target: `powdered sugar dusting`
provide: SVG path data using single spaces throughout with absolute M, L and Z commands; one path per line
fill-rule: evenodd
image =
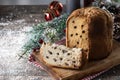
M 15 25 L 19 25 L 22 24 L 20 25 L 25 27 L 21 27 L 17 30 L 8 29 L 4 28 L 4 29 L 0 31 L 1 35 L 0 33 L 0 44 L 1 52 L 0 50 L 1 56 L 16 55 L 16 52 L 19 52 L 21 48 L 21 45 L 22 47 L 27 40 L 27 37 L 26 32 L 30 31 L 32 28 L 32 26 L 28 24 L 29 25 L 25 25 L 28 23 L 25 24 L 25 20 L 23 19 L 19 20 L 17 20 L 12 22 L 2 23 L 0 23 L 0 25 L 4 26 L 5 27 L 12 27 L 10 26 L 17 24 Z

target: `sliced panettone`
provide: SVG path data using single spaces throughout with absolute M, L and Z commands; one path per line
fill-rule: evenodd
M 40 53 L 40 58 L 47 64 L 51 66 L 59 67 L 63 68 L 78 69 L 79 69 L 86 63 L 87 59 L 86 54 L 85 55 L 81 48 L 72 48 L 74 49 L 69 48 L 65 47 L 67 46 L 54 44 L 52 45 L 48 44 L 44 44 L 41 46 Z
M 87 7 L 89 8 L 84 8 L 78 9 L 74 11 L 73 12 L 68 18 L 66 24 L 67 28 L 66 29 L 66 46 L 72 48 L 83 48 L 86 52 L 90 60 L 97 59 L 101 59 L 106 57 L 111 53 L 112 49 L 112 28 L 113 22 L 112 17 L 109 12 L 106 11 L 96 7 Z

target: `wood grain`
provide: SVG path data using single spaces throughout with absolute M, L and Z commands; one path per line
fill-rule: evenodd
M 111 68 L 120 64 L 120 44 L 118 42 L 114 41 L 113 52 L 106 58 L 101 60 L 95 61 L 91 61 L 86 64 L 81 70 L 75 70 L 65 69 L 53 67 L 49 66 L 42 62 L 42 61 L 39 56 L 39 53 L 36 53 L 34 54 L 36 58 L 36 60 L 44 69 L 46 71 L 52 76 L 53 76 L 53 79 L 58 80 L 77 80 L 89 75 L 94 74 L 107 69 L 111 69 Z

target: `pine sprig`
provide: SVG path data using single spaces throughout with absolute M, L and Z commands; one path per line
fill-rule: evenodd
M 47 42 L 54 43 L 54 42 L 59 40 L 65 36 L 64 30 L 66 27 L 65 23 L 66 25 L 66 20 L 68 16 L 69 15 L 65 14 L 59 17 L 54 19 L 54 20 L 47 22 L 39 23 L 38 25 L 34 26 L 32 30 L 29 32 L 28 32 L 27 36 L 28 34 L 28 40 L 22 48 L 22 53 L 20 57 L 20 58 L 24 55 L 30 53 L 33 49 L 41 46 L 41 44 L 39 42 L 40 38 L 41 39 L 45 42 Z

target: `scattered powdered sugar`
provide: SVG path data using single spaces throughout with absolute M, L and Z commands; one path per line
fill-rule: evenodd
M 2 23 L 4 22 L 0 23 L 0 26 L 6 26 L 10 24 L 8 23 Z
M 16 23 L 20 23 L 18 24 L 25 22 L 25 19 L 19 19 L 21 20 L 17 20 L 13 21 Z
M 24 13 L 24 11 L 18 10 L 16 12 L 16 6 L 14 10 L 13 10 L 10 15 L 7 13 L 10 13 L 11 12 L 6 13 L 5 14 L 1 11 L 2 12 L 0 18 L 0 80 L 24 80 L 29 79 L 29 80 L 33 78 L 33 79 L 38 78 L 39 75 L 43 75 L 43 74 L 47 76 L 47 74 L 46 73 L 42 71 L 38 68 L 33 65 L 29 64 L 28 59 L 24 58 L 23 58 L 19 60 L 18 54 L 22 53 L 21 52 L 22 47 L 26 41 L 27 41 L 28 37 L 26 33 L 30 31 L 34 25 L 38 24 L 42 20 L 44 20 L 40 17 L 42 17 L 40 13 L 29 13 L 28 11 L 28 14 Z M 7 10 L 8 8 L 12 9 L 8 6 Z M 31 6 L 29 7 L 31 11 Z M 5 5 L 2 9 L 5 7 L 6 7 Z M 21 10 L 21 6 L 19 6 L 20 8 Z M 42 77 L 39 79 L 43 79 Z M 19 14 L 22 13 L 24 14 Z M 36 20 L 37 19 L 39 20 Z
M 16 55 L 16 54 L 20 49 L 22 45 L 23 45 L 26 40 L 24 39 L 27 39 L 25 33 L 19 32 L 17 32 L 9 31 L 5 33 L 8 33 L 4 36 L 2 36 L 1 40 L 0 38 L 0 43 L 1 51 L 0 52 L 2 56 L 14 55 Z M 3 55 L 3 54 L 4 54 L 5 55 Z
M 30 31 L 32 28 L 31 24 L 27 24 L 27 22 L 25 25 L 25 19 L 19 19 L 21 20 L 17 20 L 10 22 L 9 21 L 4 23 L 2 22 L 0 23 L 0 27 L 1 25 L 5 28 L 1 30 L 0 31 L 0 50 L 1 48 L 0 53 L 1 53 L 0 56 L 5 56 L 3 57 L 10 55 L 11 55 L 15 56 L 16 54 L 17 53 L 18 53 L 23 45 L 24 45 L 28 38 L 27 39 L 27 34 L 26 33 Z M 18 24 L 19 30 L 18 28 L 14 30 L 11 29 L 13 28 L 6 28 L 8 27 L 12 27 L 17 26 Z M 20 27 L 20 26 L 24 26 L 25 27 Z
M 19 20 L 16 20 L 11 22 L 9 21 L 4 22 L 0 22 L 0 26 L 6 26 L 14 24 L 20 24 L 26 21 L 23 19 Z
M 22 28 L 21 31 L 28 32 L 33 29 L 33 27 L 27 26 L 26 26 Z

